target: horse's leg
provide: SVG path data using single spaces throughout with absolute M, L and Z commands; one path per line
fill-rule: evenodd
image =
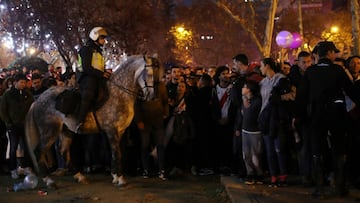
M 40 150 L 38 162 L 39 170 L 39 175 L 43 177 L 42 179 L 48 188 L 52 188 L 56 189 L 57 187 L 54 181 L 49 177 L 48 165 L 48 157 L 47 157 L 51 152 L 51 145 L 54 143 L 48 143 L 47 145 Z
M 70 152 L 70 147 L 72 142 L 72 138 L 67 136 L 63 136 L 61 139 L 60 149 L 59 153 L 65 162 L 65 168 L 68 168 L 71 161 Z
M 62 131 L 62 126 L 55 122 L 51 122 L 53 123 L 47 123 L 46 127 L 41 126 L 45 128 L 40 129 L 41 138 L 40 147 L 39 162 L 38 160 L 40 173 L 44 178 L 43 179 L 47 187 L 56 189 L 57 187 L 55 183 L 49 176 L 49 170 L 48 166 L 49 166 L 48 160 L 53 160 L 52 148 L 57 139 Z
M 57 169 L 52 173 L 50 174 L 57 176 L 64 176 L 69 167 L 70 161 L 70 148 L 72 141 L 72 132 L 69 131 L 69 133 L 64 130 L 63 131 L 59 137 L 56 141 L 55 146 L 55 152 L 57 160 Z
M 121 156 L 120 144 L 121 138 L 124 132 L 120 133 L 122 134 L 108 134 L 110 133 L 107 134 L 109 141 L 109 142 L 111 149 L 111 174 L 113 178 L 113 183 L 118 185 L 119 186 L 123 186 L 127 184 L 124 178 L 122 169 Z M 111 135 L 116 135 L 112 137 L 111 136 Z
M 82 146 L 83 142 L 83 141 L 82 137 L 87 135 L 79 134 L 74 134 L 73 132 L 72 137 L 71 143 L 70 145 L 69 140 L 66 139 L 70 137 L 66 134 L 64 141 L 63 139 L 61 145 L 61 150 L 67 158 L 65 159 L 68 163 L 67 162 L 67 166 L 71 164 L 72 168 L 75 172 L 74 176 L 73 177 L 76 181 L 82 184 L 88 184 L 89 182 L 86 176 L 84 176 L 82 172 L 84 165 L 84 150 Z

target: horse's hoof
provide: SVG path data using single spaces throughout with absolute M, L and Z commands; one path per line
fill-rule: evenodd
M 43 180 L 45 183 L 48 189 L 56 189 L 54 190 L 58 189 L 58 187 L 54 181 L 49 177 L 45 177 L 44 179 L 43 177 Z
M 79 172 L 77 173 L 72 177 L 78 182 L 82 184 L 89 184 L 89 182 L 87 178 Z
M 113 178 L 112 183 L 120 187 L 125 187 L 123 186 L 127 185 L 127 183 L 124 178 L 123 176 L 117 176 L 117 174 L 111 174 Z
M 129 184 L 126 182 L 122 183 L 115 184 L 117 185 L 115 186 L 122 188 L 127 186 Z
M 84 184 L 85 185 L 90 183 L 88 179 L 85 177 L 84 179 L 80 180 L 79 179 L 79 183 Z

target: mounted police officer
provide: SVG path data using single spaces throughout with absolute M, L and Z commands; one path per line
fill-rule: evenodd
M 348 192 L 345 187 L 344 172 L 346 140 L 346 108 L 345 99 L 343 91 L 358 105 L 360 104 L 360 94 L 356 92 L 352 84 L 342 67 L 333 63 L 339 50 L 335 46 L 333 42 L 327 41 L 323 41 L 318 43 L 316 47 L 319 60 L 317 64 L 313 65 L 306 70 L 297 91 L 296 100 L 297 108 L 295 124 L 309 119 L 310 126 L 309 127 L 310 131 L 311 153 L 313 157 L 313 165 L 312 169 L 314 173 L 314 178 L 316 185 L 316 191 L 313 193 L 314 197 L 321 197 L 327 194 L 323 189 L 324 181 L 323 171 L 324 164 L 323 162 L 324 150 L 330 139 L 330 149 L 331 147 L 335 179 L 335 189 L 332 194 L 338 196 L 346 196 Z
M 95 27 L 90 31 L 88 43 L 80 49 L 79 54 L 79 61 L 82 67 L 79 69 L 80 75 L 78 82 L 80 86 L 81 99 L 80 108 L 78 115 L 78 124 L 76 128 L 77 132 L 81 131 L 84 122 L 87 114 L 91 107 L 95 102 L 98 96 L 100 89 L 106 87 L 106 80 L 111 76 L 111 72 L 105 69 L 105 61 L 102 52 L 102 47 L 106 42 L 106 38 L 108 35 L 106 31 L 103 27 Z

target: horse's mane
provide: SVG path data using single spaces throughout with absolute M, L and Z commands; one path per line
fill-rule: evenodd
M 116 71 L 113 73 L 116 74 L 126 67 L 128 67 L 130 63 L 131 64 L 135 62 L 136 63 L 132 66 L 137 66 L 138 64 L 139 63 L 144 62 L 138 59 L 142 59 L 142 56 L 138 55 L 131 55 L 133 56 L 128 56 L 127 59 L 123 60 L 122 62 L 117 65 L 116 66 Z

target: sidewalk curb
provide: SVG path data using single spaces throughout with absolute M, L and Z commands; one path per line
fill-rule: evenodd
M 236 178 L 234 177 L 224 176 L 220 176 L 221 184 L 224 186 L 227 193 L 232 203 L 252 203 L 253 201 L 249 198 L 249 194 L 244 190 L 244 186 L 238 182 Z
M 322 199 L 313 199 L 310 194 L 315 188 L 305 188 L 298 185 L 291 185 L 287 187 L 275 188 L 270 188 L 265 185 L 246 185 L 239 180 L 238 178 L 229 176 L 220 176 L 221 183 L 224 187 L 229 198 L 232 203 L 283 203 L 287 202 L 296 203 L 324 203 L 322 202 L 331 203 L 360 203 L 360 195 L 359 190 L 352 189 L 349 196 L 341 198 L 337 197 Z M 296 177 L 292 177 L 293 181 Z

